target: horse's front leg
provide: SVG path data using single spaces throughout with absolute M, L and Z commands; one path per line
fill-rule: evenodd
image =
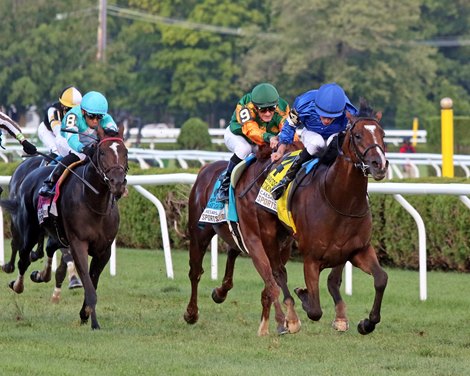
M 293 240 L 290 237 L 282 242 L 275 236 L 265 236 L 263 239 L 263 243 L 268 251 L 267 251 L 274 277 L 278 285 L 281 289 L 284 297 L 283 302 L 286 308 L 285 322 L 285 326 L 287 329 L 287 333 L 293 334 L 299 332 L 301 327 L 301 322 L 295 309 L 295 303 L 287 284 L 288 277 L 285 265 L 289 259 Z
M 368 318 L 360 321 L 358 328 L 359 333 L 364 335 L 373 332 L 377 323 L 378 324 L 381 318 L 380 314 L 384 291 L 387 285 L 388 279 L 387 273 L 383 270 L 378 261 L 375 250 L 371 245 L 362 252 L 358 252 L 351 261 L 355 265 L 368 274 L 372 274 L 374 280 L 375 296 L 373 305 Z
M 260 325 L 258 331 L 258 336 L 264 336 L 269 334 L 269 317 L 271 305 L 274 303 L 275 313 L 275 318 L 278 325 L 277 330 L 278 334 L 284 334 L 288 332 L 288 330 L 285 325 L 285 315 L 279 302 L 280 289 L 274 278 L 270 264 L 262 245 L 256 238 L 253 244 L 249 247 L 252 260 L 255 267 L 265 283 L 265 287 L 261 295 L 262 312 Z
M 320 305 L 319 292 L 319 282 L 320 270 L 318 265 L 314 262 L 308 258 L 304 258 L 304 277 L 307 288 L 303 289 L 298 288 L 294 290 L 297 295 L 302 302 L 302 306 L 305 311 L 310 319 L 314 321 L 318 321 L 322 316 L 322 310 Z
M 235 263 L 236 259 L 240 254 L 241 252 L 237 249 L 231 247 L 228 251 L 225 272 L 222 282 L 222 286 L 214 288 L 212 292 L 212 298 L 214 302 L 219 304 L 224 302 L 226 298 L 228 293 L 233 287 L 233 279 Z
M 328 288 L 329 292 L 333 299 L 335 306 L 335 318 L 332 324 L 333 328 L 338 331 L 343 332 L 347 331 L 349 328 L 349 323 L 346 314 L 346 305 L 342 299 L 340 291 L 342 280 L 342 273 L 344 268 L 344 264 L 332 269 L 328 277 Z
M 76 239 L 72 240 L 70 239 L 70 249 L 75 262 L 76 268 L 83 285 L 84 291 L 84 299 L 82 307 L 79 313 L 82 325 L 87 323 L 92 311 L 92 307 L 95 307 L 97 299 L 96 290 L 90 277 L 90 274 L 88 266 L 88 243 Z M 92 325 L 92 330 L 93 329 L 93 322 Z

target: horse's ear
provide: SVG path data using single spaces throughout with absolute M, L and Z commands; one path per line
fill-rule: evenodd
M 353 115 L 348 111 L 346 111 L 346 116 L 351 123 L 352 121 Z
M 379 123 L 382 117 L 382 112 L 377 112 L 375 115 L 376 118 Z
M 97 133 L 99 140 L 101 140 L 105 138 L 105 133 L 103 128 L 99 125 L 97 128 Z
M 124 126 L 122 122 L 121 122 L 118 127 L 118 137 L 122 139 L 124 139 Z

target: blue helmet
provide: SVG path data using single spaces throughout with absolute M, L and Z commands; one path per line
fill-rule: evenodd
M 100 93 L 95 91 L 87 92 L 83 97 L 80 105 L 82 110 L 86 111 L 88 113 L 93 114 L 97 114 L 106 115 L 108 111 L 108 103 L 104 95 Z
M 341 116 L 343 114 L 346 104 L 346 96 L 343 89 L 339 85 L 335 83 L 329 83 L 321 86 L 316 95 L 315 106 L 316 104 L 316 111 L 319 115 L 323 117 L 334 118 Z

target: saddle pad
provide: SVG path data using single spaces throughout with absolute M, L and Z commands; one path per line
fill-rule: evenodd
M 277 214 L 279 219 L 287 226 L 292 229 L 293 233 L 296 234 L 296 227 L 292 217 L 289 203 L 297 184 L 296 179 L 289 183 L 284 194 L 277 201 L 272 197 L 271 192 L 272 188 L 284 177 L 289 168 L 292 164 L 294 159 L 300 152 L 300 150 L 292 153 L 285 157 L 281 163 L 276 168 L 270 172 L 262 186 L 255 201 L 256 203 L 272 213 Z M 302 175 L 301 179 L 307 175 L 315 166 L 318 162 L 318 159 L 313 159 L 303 164 L 299 173 Z
M 225 208 L 224 203 L 216 200 L 216 195 L 221 183 L 221 179 L 223 175 L 224 171 L 223 171 L 216 181 L 214 185 L 213 189 L 208 202 L 199 220 L 199 224 L 202 225 L 207 223 L 212 224 L 222 223 L 226 221 Z
M 238 222 L 238 217 L 235 204 L 235 198 L 234 189 L 240 177 L 248 166 L 250 166 L 256 159 L 254 155 L 250 154 L 247 158 L 238 164 L 234 169 L 231 175 L 231 183 L 229 187 L 229 201 L 227 210 L 225 210 L 225 206 L 223 202 L 218 202 L 216 199 L 217 192 L 225 173 L 224 169 L 216 181 L 212 192 L 208 202 L 199 220 L 200 225 L 206 223 L 215 224 L 227 221 Z

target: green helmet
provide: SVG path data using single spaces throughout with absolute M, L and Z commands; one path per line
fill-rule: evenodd
M 274 86 L 268 83 L 261 83 L 254 87 L 251 93 L 252 101 L 257 107 L 262 108 L 271 107 L 277 105 L 279 100 L 279 96 L 278 92 Z

